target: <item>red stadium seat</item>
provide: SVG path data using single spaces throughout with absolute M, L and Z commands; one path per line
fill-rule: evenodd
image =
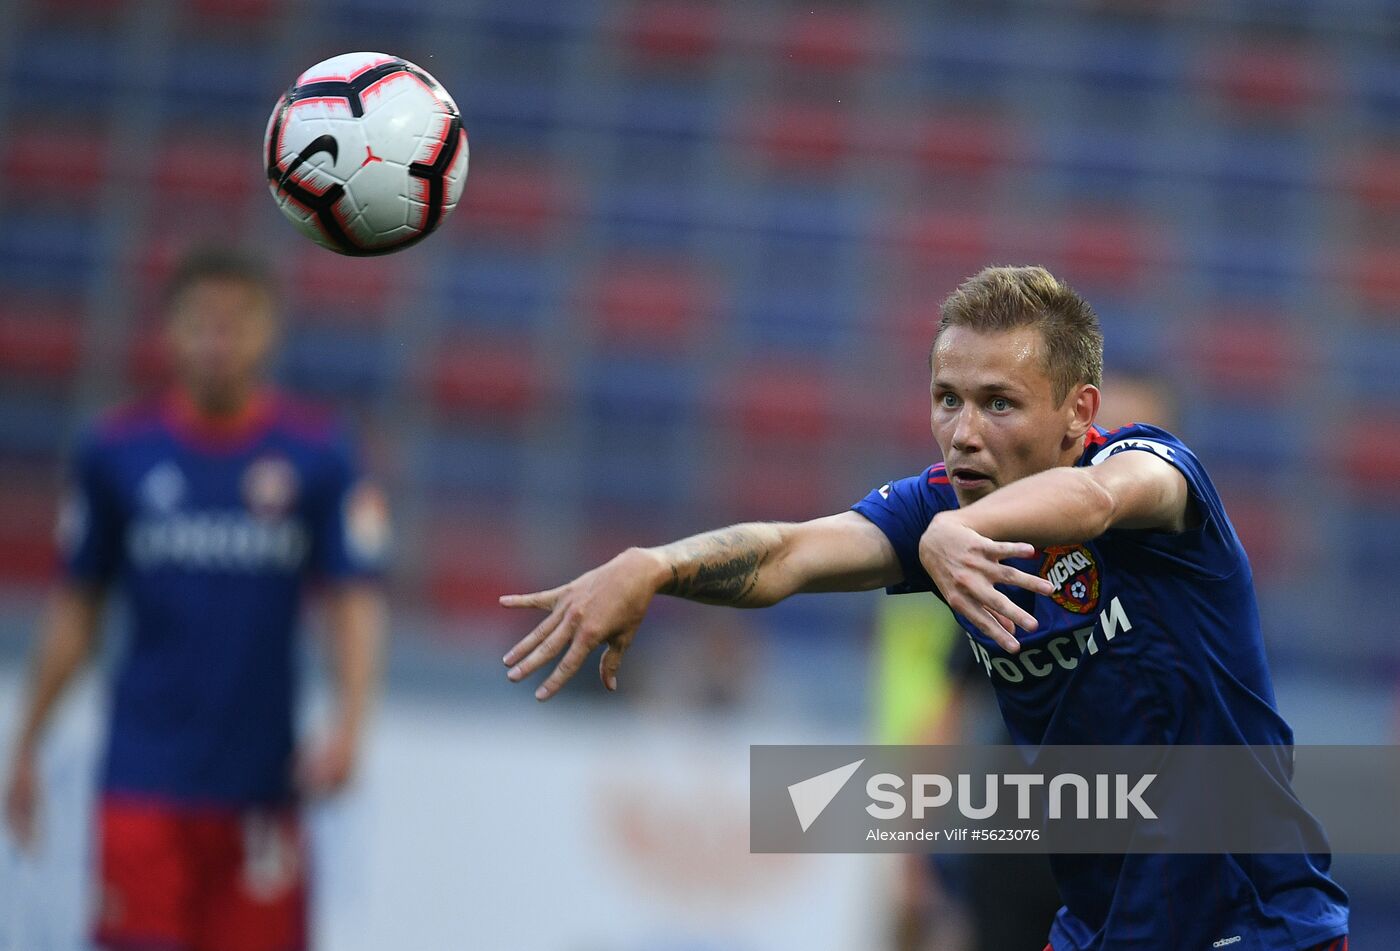
M 0 305 L 0 371 L 7 375 L 19 375 L 58 379 L 70 379 L 78 370 L 81 353 L 82 323 L 80 306 L 61 307 L 5 302 Z
M 834 429 L 832 381 L 828 372 L 803 366 L 766 365 L 746 367 L 723 386 L 722 400 L 727 418 L 736 420 L 739 432 L 757 444 L 809 444 L 829 439 Z
M 1229 394 L 1257 401 L 1288 398 L 1296 382 L 1308 369 L 1312 351 L 1295 339 L 1288 326 L 1272 315 L 1244 312 L 1236 307 L 1205 316 L 1199 323 L 1193 321 L 1190 326 L 1204 326 L 1210 329 L 1205 333 L 1189 332 L 1181 342 L 1182 351 L 1203 386 L 1222 394 Z
M 199 217 L 221 219 L 225 228 L 245 214 L 250 198 L 263 191 L 262 178 L 250 169 L 246 142 L 212 138 L 202 132 L 187 132 L 168 138 L 157 146 L 151 168 L 152 201 L 161 217 L 189 215 L 190 209 L 199 209 Z
M 727 462 L 705 486 L 713 495 L 708 501 L 711 510 L 721 514 L 724 521 L 756 519 L 773 520 L 804 520 L 837 511 L 844 506 L 837 501 L 841 494 L 832 484 L 830 468 L 833 462 L 822 447 L 800 443 L 784 445 L 760 444 L 747 446 Z
M 384 318 L 390 296 L 399 284 L 405 263 L 401 257 L 352 258 L 332 253 L 308 241 L 298 241 L 298 252 L 286 277 L 287 288 L 299 313 L 315 318 L 329 318 L 339 322 L 347 319 L 376 322 Z
M 1393 311 L 1400 306 L 1400 245 L 1379 245 L 1355 249 L 1349 257 L 1352 283 L 1356 294 L 1364 303 L 1379 310 Z
M 1356 487 L 1369 494 L 1390 499 L 1400 499 L 1400 416 L 1382 417 L 1368 413 L 1365 418 L 1343 426 L 1336 439 L 1329 439 L 1324 452 L 1340 446 L 1344 454 L 1345 471 Z
M 0 492 L 7 502 L 0 509 L 0 583 L 41 585 L 51 580 L 57 564 L 54 533 L 58 503 L 58 484 L 52 473 L 42 469 L 29 474 L 30 478 L 21 478 L 20 473 L 12 471 L 0 486 Z
M 906 145 L 926 171 L 935 176 L 981 176 L 1001 169 L 1017 158 L 1020 150 L 1014 126 L 998 116 L 978 113 L 936 116 L 911 125 L 912 136 Z
M 1138 284 L 1148 275 L 1150 266 L 1161 257 L 1158 240 L 1145 223 L 1122 217 L 1079 217 L 1057 224 L 1055 231 L 1061 242 L 1057 258 L 1063 262 L 1064 276 L 1071 284 L 1078 282 L 1115 285 Z
M 749 118 L 742 131 L 745 138 L 760 156 L 769 162 L 780 167 L 805 168 L 828 171 L 848 155 L 853 141 L 853 126 L 846 110 L 828 105 L 796 103 L 774 103 L 760 109 Z
M 236 23 L 250 25 L 256 25 L 272 19 L 274 15 L 282 11 L 286 5 L 278 0 L 189 0 L 188 7 L 189 11 L 216 23 Z
M 1292 574 L 1298 561 L 1299 540 L 1308 538 L 1307 526 L 1298 524 L 1297 507 L 1287 500 L 1272 497 L 1256 483 L 1236 486 L 1226 480 L 1218 487 L 1227 507 L 1230 519 L 1245 547 L 1255 579 L 1266 583 Z
M 498 599 L 501 594 L 525 592 L 534 589 L 528 573 L 522 569 L 523 562 L 515 540 L 519 534 L 518 527 L 503 520 L 499 513 L 490 511 L 470 512 L 455 510 L 429 513 L 427 536 L 422 542 L 421 552 L 425 568 L 422 579 L 427 600 L 439 612 L 452 618 L 500 611 Z
M 520 416 L 534 407 L 541 397 L 542 377 L 531 355 L 518 344 L 472 342 L 440 347 L 423 377 L 435 406 L 445 415 L 476 415 L 492 418 Z
M 108 148 L 104 131 L 90 127 L 33 126 L 6 133 L 0 157 L 0 185 L 12 200 L 33 201 L 57 205 L 80 204 L 98 199 L 108 174 Z
M 1400 207 L 1400 151 L 1377 150 L 1372 152 L 1365 152 L 1343 165 L 1340 184 L 1352 191 L 1362 210 L 1392 216 Z
M 716 52 L 722 30 L 722 12 L 717 6 L 673 0 L 640 3 L 627 12 L 623 32 L 636 60 L 643 62 L 690 66 L 710 60 Z
M 924 287 L 940 288 L 940 282 L 931 281 L 928 268 L 935 268 L 938 273 L 952 278 L 941 289 L 944 293 L 965 276 L 972 274 L 987 264 L 992 248 L 992 235 L 996 229 L 988 216 L 979 212 L 940 207 L 915 209 L 898 222 L 891 237 L 903 253 L 907 264 L 912 267 L 920 290 Z
M 591 309 L 596 316 L 597 327 L 603 336 L 620 343 L 677 347 L 688 341 L 704 316 L 714 310 L 713 292 L 694 271 L 678 263 L 640 260 L 619 260 L 602 264 L 588 296 Z
M 849 71 L 858 69 L 871 59 L 879 36 L 879 29 L 868 13 L 857 9 L 827 8 L 814 10 L 802 9 L 792 14 L 785 25 L 782 38 L 778 45 L 779 67 L 785 69 L 793 66 L 832 71 Z
M 1296 46 L 1277 44 L 1242 46 L 1232 44 L 1218 49 L 1203 62 L 1200 69 L 1200 79 L 1227 103 L 1252 110 L 1292 112 L 1317 103 L 1329 93 L 1326 78 L 1328 70 L 1305 50 Z
M 458 215 L 470 225 L 461 232 L 472 239 L 495 241 L 503 237 L 538 241 L 552 236 L 562 215 L 575 211 L 575 199 L 556 168 L 533 161 L 508 162 L 498 159 L 494 161 L 473 161 L 469 175 L 469 185 L 464 192 Z

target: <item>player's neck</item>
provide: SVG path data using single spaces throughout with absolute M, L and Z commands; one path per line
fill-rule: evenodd
M 176 388 L 170 395 L 168 402 L 172 412 L 178 421 L 192 428 L 213 434 L 233 435 L 256 427 L 267 414 L 273 401 L 273 395 L 267 387 L 257 382 L 237 389 L 216 393 L 195 391 L 185 387 Z

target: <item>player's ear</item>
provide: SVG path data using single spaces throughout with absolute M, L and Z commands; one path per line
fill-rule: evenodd
M 1076 442 L 1082 440 L 1097 416 L 1101 402 L 1101 391 L 1093 384 L 1083 383 L 1077 385 L 1068 395 L 1065 401 L 1064 411 L 1067 417 L 1067 438 Z

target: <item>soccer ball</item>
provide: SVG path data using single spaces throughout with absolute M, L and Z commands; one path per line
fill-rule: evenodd
M 460 198 L 468 167 L 468 142 L 456 104 L 432 76 L 408 61 L 382 53 L 358 52 L 331 57 L 302 73 L 277 103 L 267 125 L 264 148 L 269 187 L 280 209 L 299 230 L 321 245 L 342 254 L 361 256 L 384 254 L 402 249 L 429 235 L 452 211 Z

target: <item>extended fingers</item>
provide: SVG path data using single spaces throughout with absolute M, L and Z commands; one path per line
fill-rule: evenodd
M 998 582 L 1022 588 L 1038 595 L 1049 596 L 1054 592 L 1055 586 L 1048 579 L 1028 573 L 1007 565 L 1002 565 L 997 577 Z
M 573 642 L 569 649 L 549 676 L 535 692 L 535 699 L 542 701 L 547 700 L 578 672 L 591 649 L 585 638 L 579 636 Z
M 507 651 L 503 658 L 503 664 L 512 665 L 537 647 L 549 634 L 553 632 L 563 619 L 565 611 L 561 609 L 552 612 L 523 638 Z M 516 670 L 512 670 L 509 674 L 514 675 Z M 516 675 L 510 679 L 519 679 Z
M 507 675 L 512 681 L 518 681 L 532 674 L 554 657 L 574 640 L 575 632 L 581 622 L 581 615 L 575 611 L 565 611 L 560 613 L 560 621 L 530 652 L 525 658 L 511 668 Z

